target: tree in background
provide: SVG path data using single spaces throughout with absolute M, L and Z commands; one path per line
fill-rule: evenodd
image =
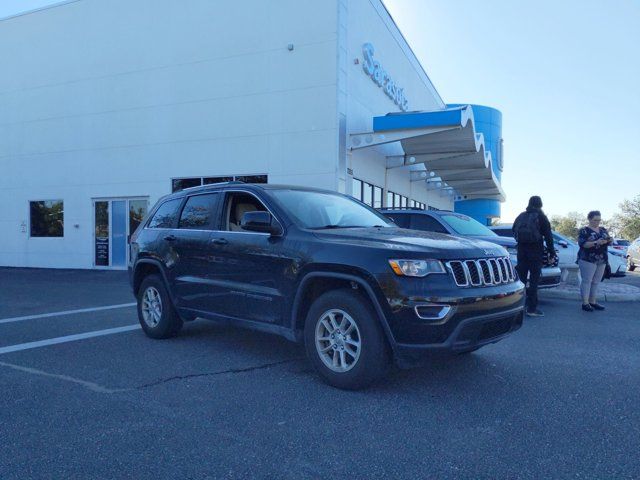
M 613 220 L 617 228 L 616 235 L 632 241 L 640 236 L 640 194 L 631 200 L 624 200 L 619 206 L 621 213 L 614 215 Z
M 577 240 L 579 229 L 587 223 L 586 216 L 578 212 L 571 212 L 564 216 L 556 215 L 551 217 L 550 221 L 552 229 L 553 230 L 570 239 Z

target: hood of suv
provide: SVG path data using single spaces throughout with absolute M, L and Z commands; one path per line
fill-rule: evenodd
M 373 248 L 389 249 L 396 255 L 402 252 L 409 252 L 422 254 L 426 257 L 442 259 L 479 258 L 508 255 L 504 249 L 496 244 L 468 237 L 466 238 L 437 233 L 397 228 L 372 228 L 340 228 L 328 230 L 315 231 L 315 236 L 322 240 Z
M 517 242 L 514 238 L 510 237 L 494 236 L 472 236 L 466 238 L 472 238 L 489 242 L 502 246 L 506 248 L 514 248 L 517 246 Z

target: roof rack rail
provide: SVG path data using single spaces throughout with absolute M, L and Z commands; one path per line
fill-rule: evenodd
M 418 210 L 422 211 L 427 210 L 414 206 L 412 207 L 408 206 L 406 207 L 383 207 L 380 209 L 385 210 Z
M 230 185 L 245 184 L 245 182 L 238 180 L 234 181 L 230 181 L 222 182 L 210 183 L 202 185 L 198 185 L 190 187 L 183 188 L 179 190 L 178 191 L 183 191 L 200 188 L 209 186 Z M 173 193 L 177 193 L 177 191 L 176 192 Z

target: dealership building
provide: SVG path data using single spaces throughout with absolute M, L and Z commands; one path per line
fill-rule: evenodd
M 182 188 L 231 180 L 314 186 L 349 194 L 374 207 L 450 209 L 470 215 L 485 223 L 500 215 L 502 158 L 501 112 L 483 105 L 445 104 L 381 0 L 109 0 L 72 0 L 0 20 L 0 54 L 4 75 L 0 76 L 0 229 L 0 266 L 72 268 L 127 268 L 127 239 L 149 208 L 162 196 Z

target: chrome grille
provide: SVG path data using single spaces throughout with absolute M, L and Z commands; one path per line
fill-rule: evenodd
M 461 287 L 478 286 L 492 286 L 512 282 L 516 280 L 513 267 L 508 257 L 500 257 L 496 258 L 492 258 L 473 260 L 454 260 L 445 263 L 451 272 L 457 285 Z

